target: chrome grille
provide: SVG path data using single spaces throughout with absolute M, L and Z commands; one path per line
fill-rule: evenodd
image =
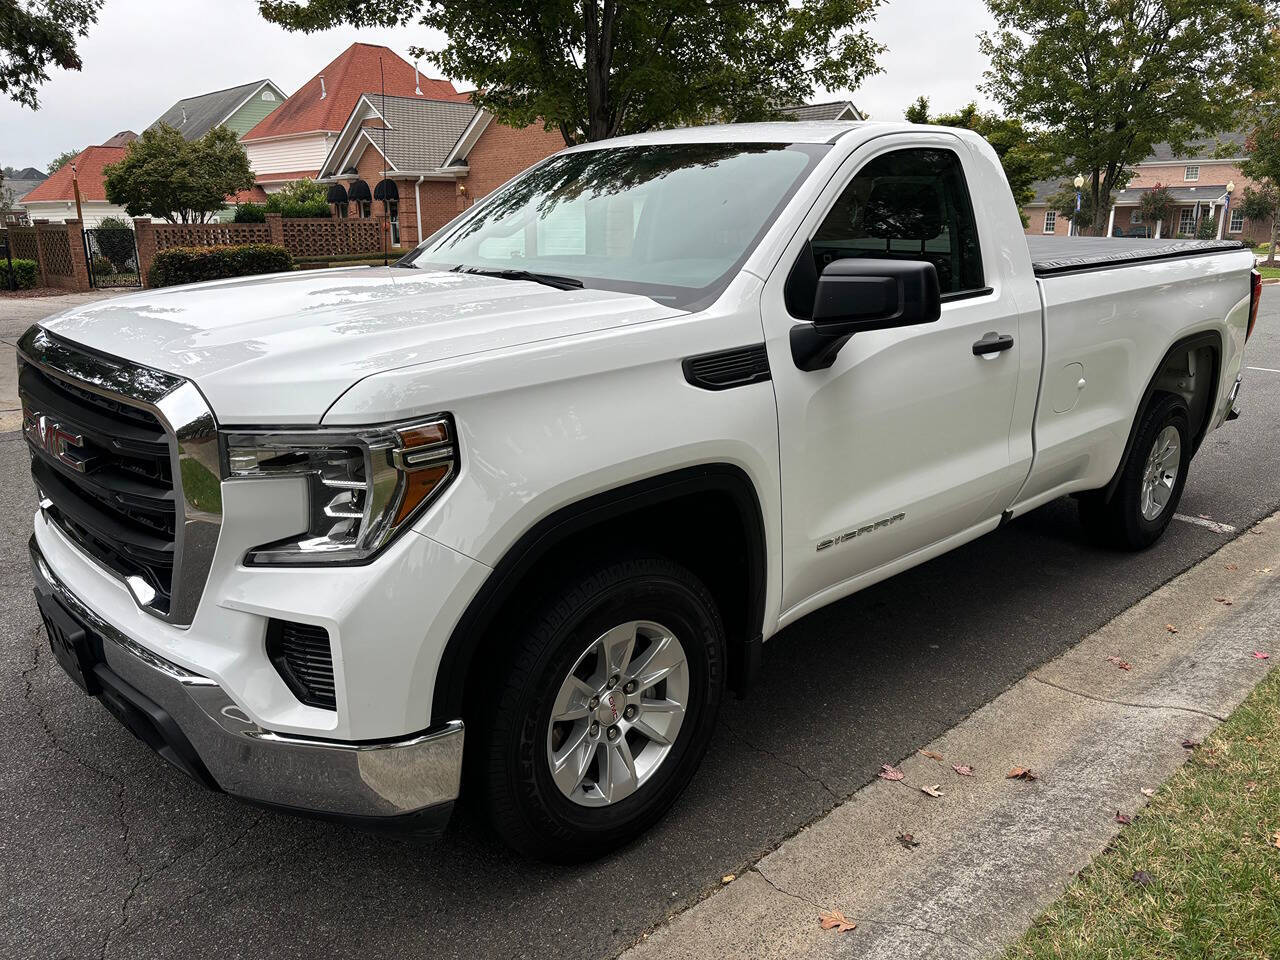
M 23 432 L 31 452 L 31 467 L 45 516 L 95 562 L 123 580 L 137 603 L 150 613 L 180 625 L 190 624 L 207 576 L 221 519 L 216 424 L 195 387 L 184 379 L 79 347 L 36 327 L 29 330 L 19 343 L 19 389 L 23 410 Z

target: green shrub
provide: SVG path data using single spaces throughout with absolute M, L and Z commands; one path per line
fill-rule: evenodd
M 107 273 L 128 271 L 134 267 L 135 239 L 131 222 L 123 218 L 115 217 L 105 217 L 99 223 L 94 234 L 101 256 L 107 260 L 111 266 Z M 95 272 L 102 273 L 101 269 L 95 267 Z
M 91 268 L 95 276 L 106 276 L 116 272 L 116 268 L 112 261 L 105 256 L 101 255 L 95 255 L 92 259 L 91 264 Z
M 270 244 L 244 244 L 246 245 L 193 248 L 171 248 L 157 254 L 148 273 L 148 282 L 153 288 L 233 277 L 288 271 L 292 269 L 292 259 L 283 246 Z
M 37 261 L 25 259 L 13 259 L 12 266 L 18 289 L 29 289 L 37 287 L 39 283 L 39 267 Z M 6 263 L 0 259 L 0 288 L 8 290 Z
M 280 191 L 269 195 L 265 208 L 266 212 L 279 213 L 286 218 L 331 218 L 332 211 L 327 201 L 327 193 L 324 187 L 311 180 L 305 179 L 289 183 Z
M 1218 220 L 1217 216 L 1203 218 L 1198 224 L 1195 233 L 1195 238 L 1199 240 L 1212 240 L 1217 238 Z
M 264 223 L 267 210 L 264 205 L 255 203 L 245 203 L 236 206 L 233 222 L 238 223 Z

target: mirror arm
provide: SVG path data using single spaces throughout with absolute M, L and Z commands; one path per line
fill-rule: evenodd
M 824 325 L 823 329 L 812 323 L 797 323 L 791 327 L 789 337 L 793 360 L 798 369 L 805 371 L 813 371 L 827 369 L 833 364 L 840 350 L 854 333 L 840 326 Z

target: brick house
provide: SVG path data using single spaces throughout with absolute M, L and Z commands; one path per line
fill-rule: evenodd
M 474 202 L 536 162 L 563 148 L 563 138 L 536 124 L 519 130 L 496 122 L 491 115 L 467 102 L 374 94 L 361 96 L 321 165 L 316 179 L 329 185 L 328 198 L 337 218 L 379 218 L 391 246 L 412 247 Z
M 1108 235 L 1147 237 L 1193 236 L 1203 221 L 1217 217 L 1213 233 L 1219 238 L 1261 241 L 1269 237 L 1270 223 L 1245 220 L 1239 206 L 1245 189 L 1254 183 L 1241 173 L 1240 164 L 1244 158 L 1244 132 L 1193 141 L 1186 150 L 1176 154 L 1168 144 L 1158 144 L 1149 158 L 1133 167 L 1131 179 L 1125 189 L 1116 193 L 1109 217 Z M 1061 188 L 1062 180 L 1047 180 L 1035 184 L 1036 199 L 1024 208 L 1028 234 L 1068 235 L 1068 219 L 1050 208 L 1047 200 Z M 1140 199 L 1158 184 L 1167 187 L 1178 205 L 1171 223 L 1144 223 L 1139 210 Z
M 362 95 L 381 92 L 384 83 L 387 96 L 466 103 L 469 96 L 458 92 L 449 81 L 423 77 L 414 66 L 385 46 L 354 43 L 241 137 L 258 184 L 270 194 L 295 180 L 314 179 Z

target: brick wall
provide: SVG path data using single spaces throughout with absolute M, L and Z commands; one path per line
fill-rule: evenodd
M 1052 235 L 1057 236 L 1069 236 L 1069 220 L 1060 213 L 1056 213 L 1054 229 L 1050 234 L 1045 234 L 1044 229 L 1046 216 L 1050 212 L 1047 208 L 1039 207 L 1030 207 L 1022 211 L 1029 221 L 1024 233 L 1030 236 Z
M 523 128 L 513 128 L 491 121 L 472 149 L 467 159 L 470 172 L 466 180 L 467 202 L 471 203 L 485 196 L 523 170 L 566 146 L 559 131 L 547 132 L 539 123 Z
M 91 288 L 85 249 L 82 221 L 73 219 L 57 223 L 40 220 L 28 227 L 12 226 L 7 227 L 10 248 L 14 258 L 34 260 L 39 264 L 39 285 L 84 292 Z
M 1242 200 L 1245 188 L 1254 185 L 1241 171 L 1237 162 L 1211 160 L 1192 164 L 1181 163 L 1144 165 L 1135 169 L 1128 186 L 1132 188 L 1150 187 L 1160 183 L 1168 187 L 1219 186 L 1234 183 L 1235 189 L 1231 196 L 1231 206 L 1235 207 Z M 1224 237 L 1231 239 L 1247 239 L 1260 242 L 1269 239 L 1270 223 L 1246 220 L 1240 233 L 1224 232 Z M 1116 214 L 1116 225 L 1127 230 L 1131 227 L 1130 212 L 1120 208 Z M 1199 166 L 1199 176 L 1197 181 L 1186 181 L 1185 176 L 1187 165 Z M 1163 236 L 1170 236 L 1177 230 L 1179 214 L 1175 213 L 1172 225 L 1164 224 L 1162 231 Z M 1206 191 L 1206 199 L 1215 199 L 1222 194 L 1217 191 Z M 1216 212 L 1221 215 L 1220 207 Z M 1149 225 L 1154 230 L 1154 223 Z

